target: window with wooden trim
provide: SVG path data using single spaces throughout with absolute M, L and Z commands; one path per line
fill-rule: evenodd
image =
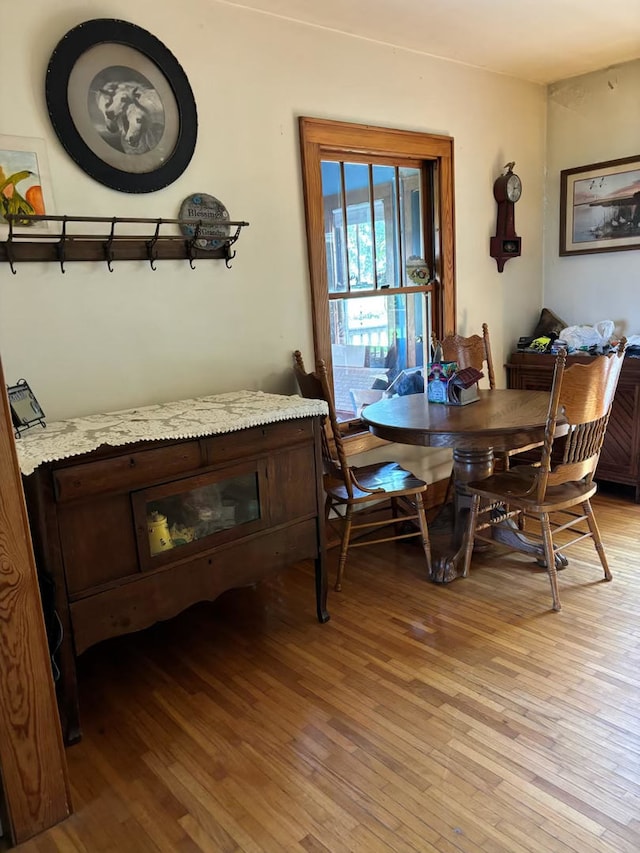
M 307 237 L 311 285 L 315 358 L 326 360 L 339 418 L 346 430 L 358 427 L 361 408 L 390 391 L 408 392 L 420 386 L 428 362 L 432 329 L 439 335 L 455 328 L 453 196 L 453 140 L 448 137 L 302 117 L 300 125 Z

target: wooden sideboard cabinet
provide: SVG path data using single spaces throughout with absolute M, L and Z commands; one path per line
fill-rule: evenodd
M 75 657 L 101 640 L 145 628 L 175 615 L 197 601 L 214 599 L 228 589 L 250 584 L 301 559 L 314 559 L 316 607 L 319 622 L 327 622 L 327 585 L 324 556 L 324 521 L 320 435 L 322 416 L 297 418 L 225 433 L 180 440 L 147 441 L 121 446 L 103 446 L 89 453 L 39 465 L 24 481 L 38 569 L 54 579 L 56 610 L 62 624 L 62 644 L 56 657 L 59 668 L 58 697 L 65 740 L 69 743 L 80 738 Z
M 632 486 L 635 490 L 635 501 L 640 503 L 640 358 L 626 356 L 624 361 L 613 405 L 610 419 L 596 474 L 597 479 Z M 512 354 L 506 366 L 508 387 L 520 389 L 549 390 L 551 386 L 555 361 L 555 355 L 518 352 Z M 567 364 L 578 362 L 588 363 L 593 357 L 580 355 L 569 355 Z

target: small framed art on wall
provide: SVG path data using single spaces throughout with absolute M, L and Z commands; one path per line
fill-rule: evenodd
M 4 135 L 0 135 L 0 237 L 5 238 L 8 232 L 7 215 L 13 215 L 18 225 L 38 231 L 49 231 L 48 221 L 19 220 L 21 215 L 36 216 L 54 215 L 54 213 L 47 153 L 44 140 L 36 138 Z

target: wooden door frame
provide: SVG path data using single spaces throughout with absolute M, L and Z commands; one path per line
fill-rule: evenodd
M 3 370 L 0 360 L 0 383 L 2 387 L 2 408 L 0 414 L 0 776 L 3 825 L 7 828 L 12 842 L 18 844 L 58 823 L 72 812 L 67 766 L 59 718 L 28 518 Z

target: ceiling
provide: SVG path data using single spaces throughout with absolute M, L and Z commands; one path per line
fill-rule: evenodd
M 467 64 L 538 83 L 545 84 L 614 65 L 640 57 L 640 0 L 485 0 L 225 0 L 231 4 L 261 11 L 281 17 Z

